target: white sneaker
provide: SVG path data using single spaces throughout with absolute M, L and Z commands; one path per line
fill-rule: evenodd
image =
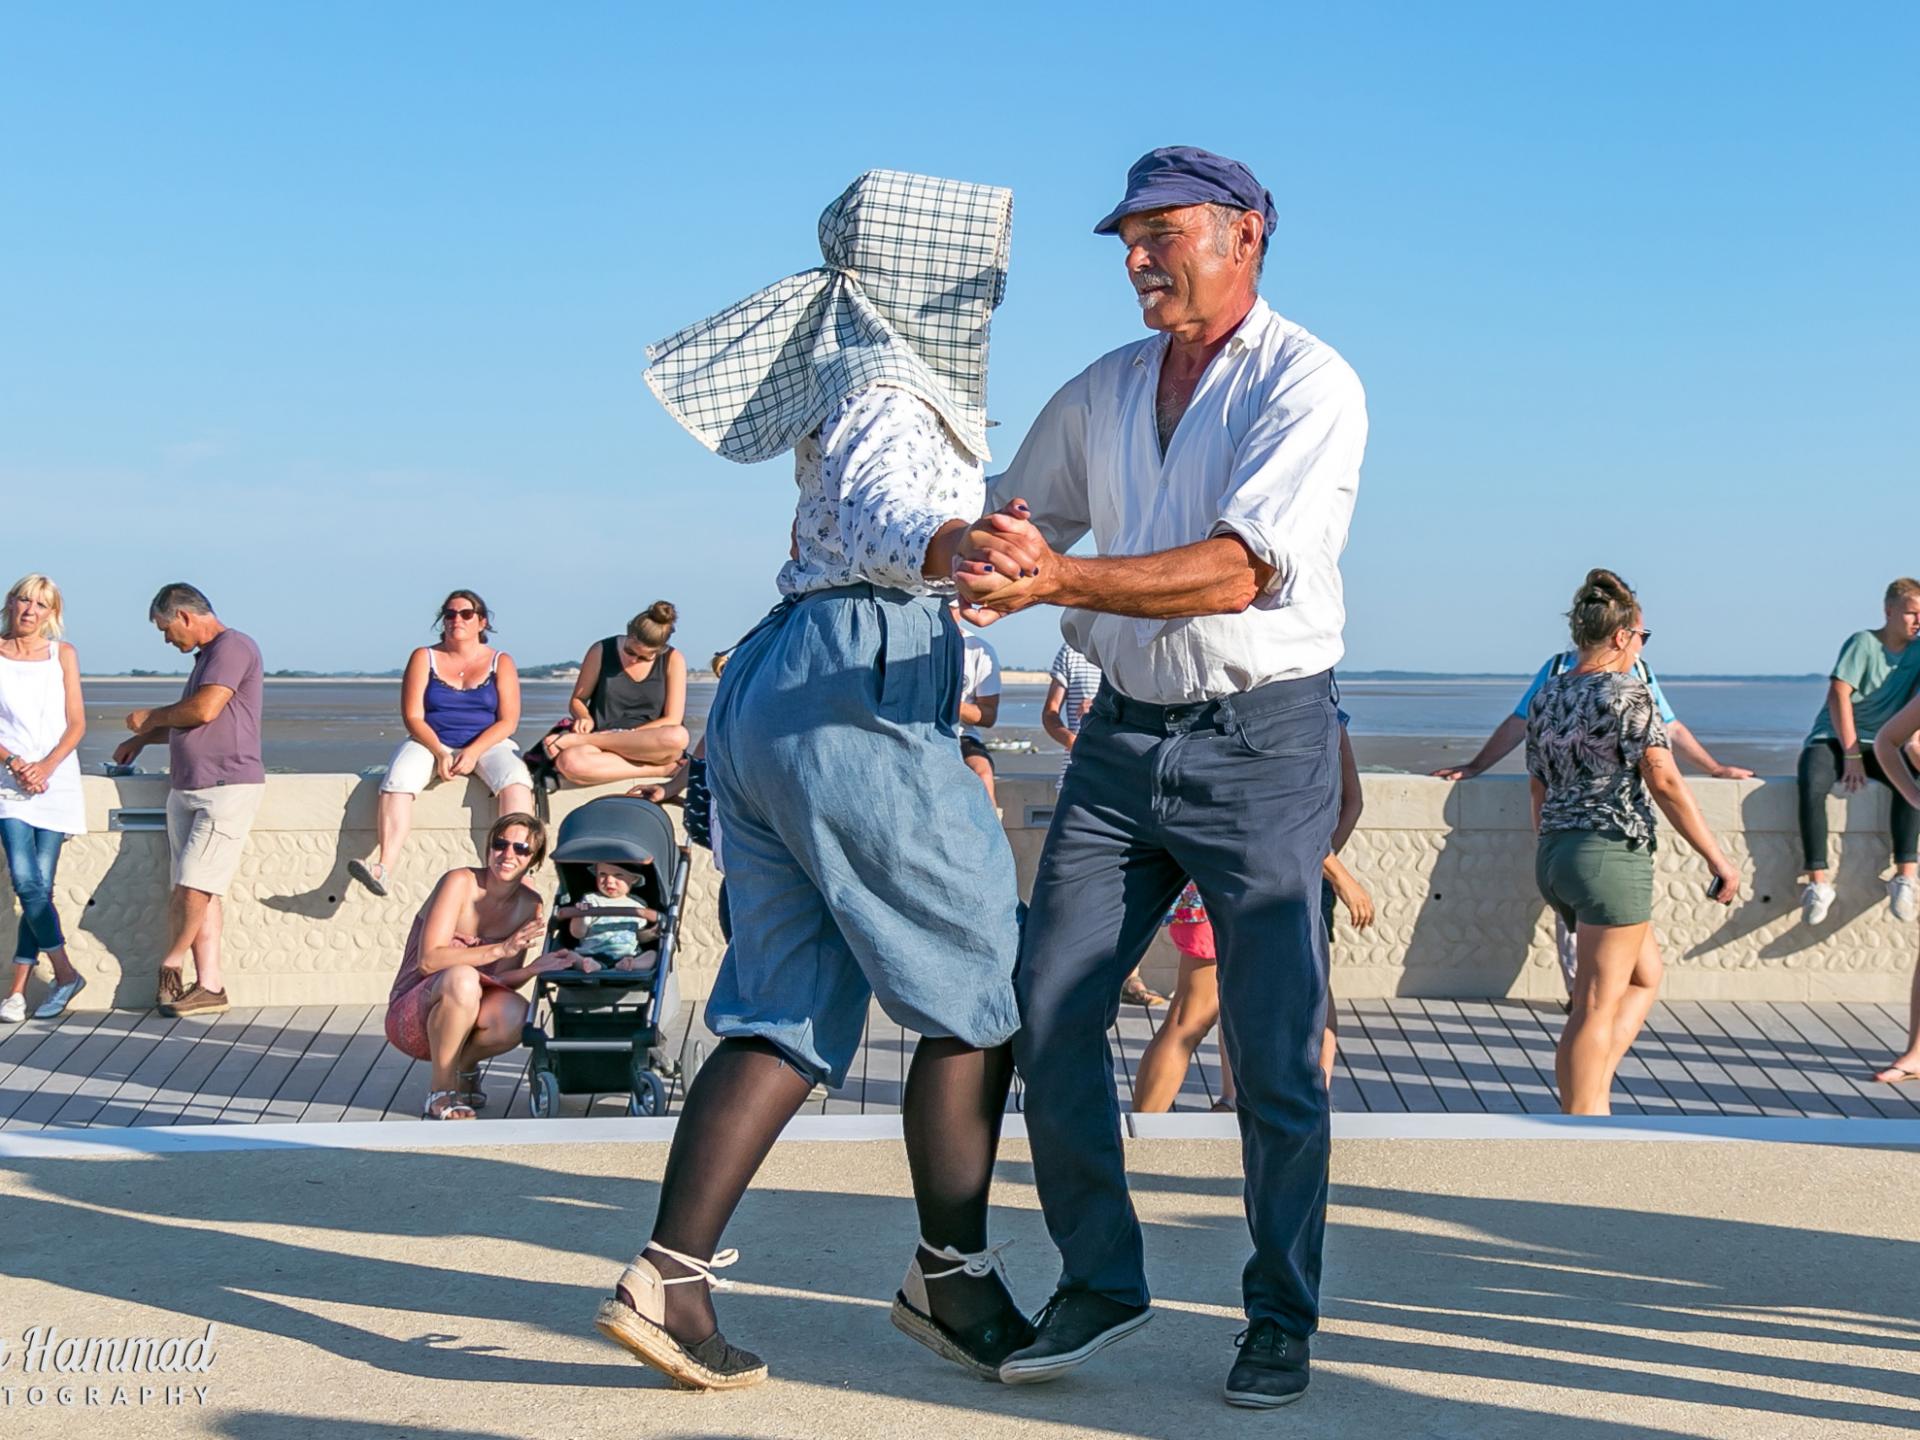
M 1817 925 L 1825 922 L 1837 893 L 1835 887 L 1829 883 L 1809 883 L 1803 891 L 1802 902 L 1803 919 L 1806 923 Z
M 13 994 L 0 1001 L 0 1021 L 11 1023 L 22 1023 L 26 1017 L 24 994 Z
M 77 974 L 72 981 L 54 986 L 44 1001 L 32 1014 L 35 1019 L 55 1019 L 64 1012 L 72 1000 L 87 984 L 86 977 Z
M 1894 919 L 1904 923 L 1910 923 L 1920 916 L 1920 883 L 1911 877 L 1897 875 L 1887 882 L 1889 906 Z

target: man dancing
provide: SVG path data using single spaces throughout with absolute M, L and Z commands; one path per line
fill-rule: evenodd
M 1039 865 L 1016 983 L 1024 1027 L 1015 1042 L 1038 1192 L 1064 1267 L 1056 1292 L 1037 1318 L 1037 1338 L 999 1367 L 1009 1384 L 1054 1379 L 1150 1319 L 1140 1228 L 1129 1200 L 1107 1032 L 1120 988 L 1188 874 L 1197 881 L 1217 936 L 1224 1044 L 1236 1078 L 1253 1254 L 1242 1277 L 1247 1321 L 1225 1388 L 1229 1403 L 1266 1408 L 1296 1400 L 1308 1385 L 1308 1336 L 1316 1327 L 1329 1152 L 1328 1100 L 1318 1063 L 1326 999 L 1326 938 L 1316 902 L 1339 802 L 1339 729 L 1329 673 L 1342 656 L 1343 600 L 1338 562 L 1348 534 L 1368 424 L 1357 376 L 1329 345 L 1271 311 L 1256 290 L 1276 218 L 1272 198 L 1244 165 L 1198 148 L 1156 149 L 1131 167 L 1125 199 L 1095 229 L 1118 234 L 1150 338 L 1105 355 L 1057 392 L 992 495 L 1003 511 L 986 517 L 963 542 L 957 582 L 978 624 L 1037 603 L 1064 606 L 1063 632 L 1106 676 L 1080 736 Z M 1091 530 L 1098 558 L 1060 553 Z

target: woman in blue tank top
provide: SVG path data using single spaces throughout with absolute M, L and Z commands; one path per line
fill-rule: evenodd
M 414 650 L 403 674 L 401 716 L 407 734 L 389 762 L 378 805 L 379 847 L 374 861 L 352 860 L 348 872 L 377 895 L 386 895 L 389 875 L 410 830 L 413 798 L 435 780 L 452 780 L 477 775 L 497 799 L 497 814 L 527 813 L 533 809 L 531 778 L 512 737 L 520 718 L 519 678 L 511 656 L 490 648 L 491 618 L 484 601 L 472 590 L 455 590 L 439 609 L 440 642 Z

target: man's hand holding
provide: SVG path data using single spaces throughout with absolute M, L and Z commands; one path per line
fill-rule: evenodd
M 1061 560 L 1034 525 L 1025 501 L 1015 500 L 1000 511 L 988 514 L 960 533 L 954 546 L 953 575 L 962 605 L 962 615 L 971 623 L 983 625 L 1047 599 L 1047 587 L 1054 578 Z

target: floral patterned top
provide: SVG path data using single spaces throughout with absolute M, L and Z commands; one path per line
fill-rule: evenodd
M 778 589 L 789 598 L 864 581 L 921 595 L 952 590 L 951 580 L 930 581 L 921 574 L 928 543 L 947 521 L 978 519 L 986 504 L 982 465 L 958 445 L 934 410 L 911 392 L 877 385 L 846 399 L 813 434 L 795 445 L 795 474 L 800 493 L 794 533 L 796 553 L 779 574 Z
M 1655 815 L 1638 767 L 1650 748 L 1671 748 L 1668 733 L 1645 681 L 1633 673 L 1601 672 L 1566 672 L 1547 681 L 1530 705 L 1527 720 L 1527 769 L 1547 790 L 1540 817 L 1540 833 L 1591 831 L 1616 836 L 1652 850 L 1655 844 Z

